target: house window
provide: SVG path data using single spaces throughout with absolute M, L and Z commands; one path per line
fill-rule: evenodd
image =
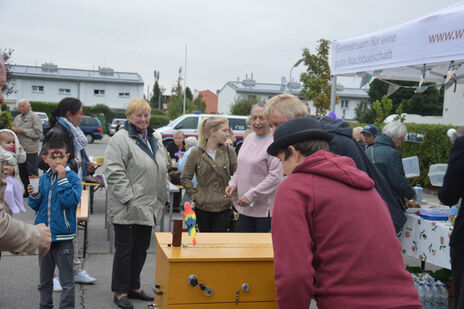
M 70 95 L 71 93 L 71 89 L 65 88 L 59 88 L 59 94 L 64 95 Z
M 43 93 L 44 91 L 44 86 L 34 85 L 32 85 L 32 92 L 37 93 Z
M 130 93 L 128 92 L 120 92 L 119 95 L 120 98 L 128 98 L 130 97 Z
M 344 108 L 348 108 L 348 102 L 350 101 L 346 100 L 341 100 L 341 107 Z
M 101 89 L 94 89 L 94 95 L 97 96 L 104 96 L 105 94 L 105 90 Z

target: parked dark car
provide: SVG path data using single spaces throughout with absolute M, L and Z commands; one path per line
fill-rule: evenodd
M 88 143 L 93 143 L 94 140 L 98 140 L 103 138 L 102 129 L 101 124 L 98 118 L 89 116 L 83 116 L 83 118 L 79 126 L 84 133 L 88 141 Z
M 103 138 L 102 130 L 100 122 L 96 117 L 87 116 L 83 116 L 82 120 L 79 126 L 85 135 L 89 144 L 94 142 L 94 140 L 98 140 Z M 46 134 L 49 128 L 48 123 L 47 124 L 43 124 L 43 131 L 44 135 Z

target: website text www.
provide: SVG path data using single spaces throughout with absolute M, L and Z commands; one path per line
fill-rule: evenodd
M 460 30 L 456 30 L 445 32 L 429 35 L 429 42 L 430 44 L 444 42 L 444 41 L 448 41 L 464 39 L 464 29 L 458 29 Z

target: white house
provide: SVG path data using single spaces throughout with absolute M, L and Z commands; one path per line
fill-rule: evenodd
M 230 81 L 225 84 L 219 92 L 218 97 L 218 112 L 226 114 L 230 113 L 230 106 L 240 98 L 248 98 L 255 97 L 265 102 L 274 96 L 285 92 L 290 93 L 304 100 L 300 93 L 303 87 L 298 83 L 283 83 L 279 84 L 275 83 L 258 83 L 252 79 L 247 78 L 242 81 Z M 348 88 L 338 85 L 336 91 L 339 101 L 335 108 L 335 112 L 337 116 L 347 121 L 355 121 L 355 109 L 361 101 L 369 102 L 369 97 L 366 89 L 352 88 Z M 307 102 L 311 111 L 315 111 L 315 108 L 311 102 Z
M 451 124 L 457 126 L 464 126 L 464 84 L 457 84 L 456 87 L 452 86 L 445 91 L 444 99 L 443 112 L 443 119 L 441 123 L 446 124 Z
M 335 114 L 339 117 L 347 121 L 356 121 L 356 115 L 355 110 L 358 105 L 363 101 L 370 105 L 370 99 L 368 93 L 368 89 L 358 88 L 351 88 L 345 87 L 341 85 L 337 85 L 336 94 L 339 99 L 338 104 L 335 105 Z
M 75 97 L 80 99 L 85 106 L 93 106 L 97 104 L 105 104 L 111 108 L 120 109 L 124 109 L 132 98 L 143 97 L 143 81 L 141 77 L 138 73 L 121 72 L 115 72 L 113 69 L 105 67 L 99 67 L 98 70 L 90 70 L 59 68 L 58 66 L 50 63 L 46 63 L 41 66 L 11 65 L 11 72 L 14 78 L 14 92 L 5 98 L 5 103 L 12 107 L 16 106 L 18 100 L 24 98 L 31 101 L 50 102 L 56 103 L 66 97 Z

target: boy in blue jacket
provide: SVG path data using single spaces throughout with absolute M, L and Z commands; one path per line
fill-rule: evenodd
M 36 211 L 35 224 L 44 223 L 49 227 L 52 235 L 52 243 L 49 252 L 43 257 L 39 259 L 40 275 L 40 282 L 38 288 L 40 295 L 40 308 L 53 308 L 53 276 L 56 265 L 59 270 L 59 277 L 63 290 L 61 296 L 60 308 L 74 308 L 75 302 L 75 294 L 73 264 L 73 240 L 76 229 L 76 212 L 81 196 L 81 182 L 77 174 L 65 165 L 69 156 L 64 141 L 58 140 L 50 140 L 45 144 L 42 159 L 51 167 L 39 179 L 39 192 L 35 192 L 31 184 L 28 185 L 29 198 L 28 203 L 31 208 Z

